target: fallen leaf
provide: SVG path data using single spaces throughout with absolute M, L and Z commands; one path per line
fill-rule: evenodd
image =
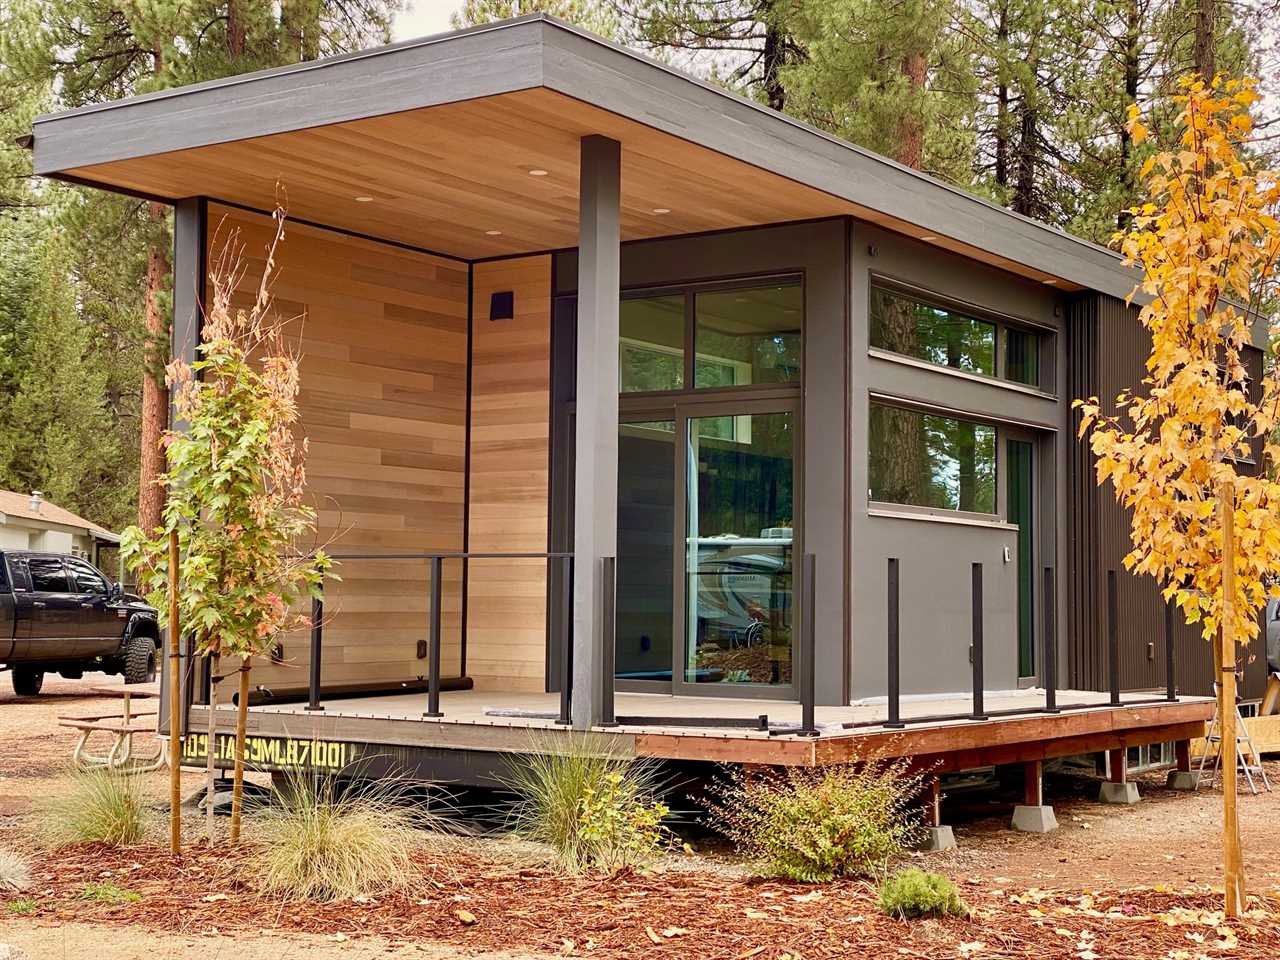
M 334 942 L 343 942 L 347 940 L 346 935 L 340 932 L 330 935 L 327 939 Z
M 766 919 L 770 916 L 767 912 L 752 908 L 747 908 L 744 912 L 746 917 L 749 919 Z
M 464 909 L 456 909 L 453 914 L 457 920 L 465 926 L 470 926 L 477 923 L 477 919 L 475 915 Z
M 664 928 L 661 932 L 662 936 L 666 938 L 672 938 L 687 934 L 691 931 L 685 928 L 675 926 Z
M 210 902 L 208 903 L 224 901 L 229 899 L 228 895 L 224 893 L 214 893 L 201 898 L 203 902 Z
M 739 954 L 735 958 L 735 960 L 748 960 L 748 958 L 754 957 L 764 952 L 768 948 L 762 945 L 751 949 Z
M 799 903 L 804 903 L 816 901 L 822 899 L 823 893 L 819 890 L 814 890 L 808 893 L 800 895 L 792 895 L 790 899 Z
M 654 930 L 652 926 L 647 926 L 645 929 L 646 934 L 653 943 L 660 944 L 663 942 L 662 937 Z

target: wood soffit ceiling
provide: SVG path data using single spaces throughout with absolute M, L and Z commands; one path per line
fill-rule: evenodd
M 622 142 L 622 240 L 627 241 L 850 214 L 920 240 L 924 230 L 546 88 L 537 88 L 302 130 L 66 170 L 68 178 L 172 200 L 198 195 L 268 211 L 281 195 L 290 216 L 469 260 L 573 247 L 577 245 L 579 140 L 596 133 Z M 938 235 L 926 241 L 1043 283 L 1056 277 Z M 1081 289 L 1058 280 L 1059 290 Z

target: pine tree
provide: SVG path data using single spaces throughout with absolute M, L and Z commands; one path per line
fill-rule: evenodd
M 600 0 L 465 0 L 460 10 L 450 16 L 451 24 L 456 29 L 537 13 L 545 13 L 609 38 L 616 38 L 619 27 L 618 18 L 612 6 Z

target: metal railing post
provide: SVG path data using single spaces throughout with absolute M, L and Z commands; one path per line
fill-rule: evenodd
M 975 561 L 972 565 L 972 636 L 971 657 L 972 663 L 973 707 L 971 719 L 979 721 L 988 719 L 984 709 L 984 677 L 983 632 L 983 564 Z
M 900 720 L 900 599 L 899 558 L 887 558 L 887 671 L 888 718 L 884 726 L 888 728 L 901 728 L 905 725 Z
M 572 604 L 572 556 L 560 557 L 561 578 L 559 603 L 560 607 L 560 624 L 559 637 L 561 657 L 560 696 L 560 711 L 557 723 L 566 726 L 571 725 L 572 689 L 572 621 L 573 617 Z
M 1175 619 L 1176 608 L 1174 602 L 1166 602 L 1164 623 L 1165 637 L 1166 672 L 1166 699 L 1172 702 L 1177 700 L 1176 678 Z
M 323 611 L 322 595 L 312 597 L 308 704 L 305 709 L 309 711 L 320 711 L 324 709 L 320 702 Z
M 1120 652 L 1118 636 L 1118 604 L 1116 572 L 1113 568 L 1107 572 L 1108 643 L 1110 704 L 1114 706 L 1120 706 L 1122 702 L 1121 695 L 1121 679 Z
M 1053 567 L 1045 567 L 1043 582 L 1043 602 L 1044 612 L 1043 635 L 1043 655 L 1042 678 L 1045 689 L 1045 712 L 1055 714 L 1061 712 L 1056 705 L 1058 654 L 1056 640 L 1056 607 L 1055 574 Z
M 800 616 L 802 646 L 800 652 L 800 693 L 802 713 L 801 724 L 798 734 L 802 736 L 817 736 L 819 732 L 816 725 L 816 666 L 815 662 L 816 646 L 816 612 L 815 608 L 816 586 L 816 560 L 814 555 L 806 553 L 802 558 L 801 592 L 802 600 Z
M 424 717 L 438 718 L 443 716 L 440 707 L 441 622 L 442 586 L 442 558 L 434 555 L 431 559 L 431 599 L 429 651 L 428 696 L 428 707 Z
M 601 661 L 602 681 L 600 726 L 616 726 L 614 687 L 615 683 L 616 639 L 616 558 L 611 556 L 601 558 L 602 590 L 602 639 L 603 647 Z

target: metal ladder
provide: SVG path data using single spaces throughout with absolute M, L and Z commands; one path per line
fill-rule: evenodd
M 1236 723 L 1235 751 L 1237 764 L 1244 774 L 1252 793 L 1256 795 L 1258 791 L 1253 774 L 1259 774 L 1263 786 L 1268 793 L 1272 790 L 1261 757 L 1253 743 L 1240 711 L 1238 697 L 1235 705 Z M 1205 767 L 1212 749 L 1214 762 L 1209 783 L 1213 784 L 1217 780 L 1223 756 L 1223 746 L 1219 711 L 1215 705 L 1215 712 L 1206 739 L 1207 750 L 1201 754 L 1198 777 L 1202 781 Z M 1214 683 L 1215 695 L 1219 693 L 1219 685 Z

